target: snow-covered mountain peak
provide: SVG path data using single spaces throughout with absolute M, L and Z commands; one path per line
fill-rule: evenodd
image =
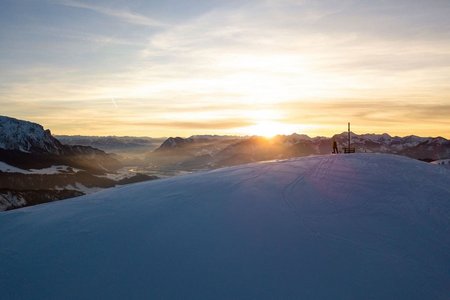
M 360 138 L 375 142 L 389 142 L 393 139 L 392 138 L 389 134 L 386 133 L 380 134 L 369 133 L 371 134 L 365 134 L 359 135 Z
M 299 141 L 307 140 L 308 141 L 312 140 L 312 138 L 305 134 L 301 134 L 293 133 L 293 134 L 286 136 L 288 139 L 291 139 Z
M 57 139 L 52 136 L 50 130 L 46 130 L 40 125 L 32 122 L 20 120 L 13 118 L 4 116 L 0 116 L 0 148 L 7 150 L 18 150 L 22 152 L 46 152 L 56 154 L 60 153 L 62 146 Z
M 191 138 L 171 137 L 170 137 L 164 141 L 159 148 L 158 147 L 155 151 L 171 150 L 172 149 L 178 148 L 191 143 L 195 140 Z

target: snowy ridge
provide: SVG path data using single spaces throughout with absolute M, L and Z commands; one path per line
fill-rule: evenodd
M 433 164 L 445 167 L 450 169 L 450 159 L 442 159 L 444 160 L 439 160 L 431 162 Z
M 75 173 L 79 171 L 81 170 L 64 165 L 55 165 L 48 168 L 38 169 L 34 169 L 26 170 L 22 169 L 12 166 L 0 161 L 0 172 L 10 173 L 31 174 L 45 174 L 49 175 L 54 174 L 60 174 Z
M 0 172 L 9 173 L 20 173 L 24 174 L 29 173 L 29 172 L 30 171 L 26 170 L 12 166 L 1 161 L 0 162 Z
M 62 145 L 51 135 L 50 130 L 45 130 L 41 125 L 34 123 L 4 116 L 0 116 L 0 148 L 7 150 L 18 150 L 22 152 L 46 152 L 54 154 L 59 154 L 61 151 Z
M 414 147 L 424 142 L 431 141 L 438 139 L 444 139 L 440 137 L 435 138 L 431 137 L 421 137 L 413 135 L 403 137 L 395 136 L 391 136 L 387 133 L 379 134 L 363 134 L 359 135 L 351 132 L 351 142 L 358 145 L 362 145 L 368 141 L 380 144 L 387 148 L 392 147 L 398 150 L 409 147 Z M 334 136 L 337 137 L 343 138 L 346 142 L 348 134 L 346 131 L 342 133 Z
M 252 164 L 120 187 L 81 197 L 7 212 L 0 214 L 0 288 L 5 298 L 65 298 L 68 294 L 75 298 L 132 299 L 264 299 L 446 299 L 450 292 L 450 171 L 441 167 L 398 156 L 382 154 L 357 154 L 351 155 L 321 156 Z

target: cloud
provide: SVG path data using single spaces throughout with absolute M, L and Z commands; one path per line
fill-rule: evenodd
M 89 32 L 77 31 L 73 30 L 54 27 L 41 27 L 40 30 L 52 35 L 60 39 L 69 39 L 83 42 L 84 43 L 97 44 L 104 45 L 143 46 L 143 42 L 134 41 L 130 39 L 122 38 Z
M 165 27 L 169 25 L 149 17 L 126 10 L 120 10 L 107 7 L 70 0 L 65 0 L 57 3 L 69 7 L 84 9 L 93 11 L 107 16 L 116 18 L 124 22 L 136 25 L 140 25 L 154 27 Z
M 35 69 L 31 65 L 15 77 L 20 79 L 0 83 L 0 103 L 8 113 L 26 112 L 33 118 L 41 115 L 68 130 L 94 128 L 112 134 L 117 130 L 132 134 L 153 129 L 159 132 L 189 132 L 231 129 L 244 126 L 250 122 L 246 117 L 256 110 L 272 110 L 282 112 L 279 122 L 291 124 L 314 124 L 332 128 L 349 120 L 365 125 L 364 131 L 378 130 L 400 132 L 419 130 L 433 125 L 438 129 L 448 125 L 450 90 L 448 75 L 450 71 L 450 43 L 444 30 L 437 27 L 448 28 L 448 19 L 440 19 L 439 24 L 430 21 L 433 4 L 424 11 L 409 9 L 405 1 L 392 7 L 390 2 L 384 2 L 383 7 L 358 1 L 250 1 L 237 5 L 214 5 L 211 10 L 201 9 L 202 14 L 185 16 L 172 15 L 168 17 L 178 21 L 170 25 L 132 11 L 68 0 L 59 4 L 98 13 L 126 23 L 144 26 L 136 27 L 132 39 L 128 42 L 128 36 L 113 33 L 93 30 L 86 34 L 77 33 L 78 29 L 62 28 L 61 34 L 73 40 L 85 39 L 93 44 L 107 45 L 107 47 L 86 47 L 86 43 L 80 43 L 79 49 L 73 41 L 65 48 L 72 56 L 79 57 L 79 64 L 70 65 L 70 69 L 56 63 L 47 68 Z M 57 115 L 62 114 L 76 125 L 71 125 Z M 111 102 L 111 97 L 118 100 L 118 109 Z M 16 106 L 4 105 L 9 101 L 17 101 Z M 161 30 L 150 31 L 145 26 L 157 27 Z
M 345 131 L 346 122 L 352 122 L 354 131 L 358 133 L 387 133 L 404 136 L 412 134 L 450 136 L 450 119 L 450 104 L 400 101 L 373 99 L 362 100 L 354 99 L 336 99 L 332 101 L 298 101 L 274 104 L 253 105 L 245 103 L 239 106 L 222 103 L 207 105 L 195 104 L 184 107 L 179 103 L 152 103 L 138 99 L 115 99 L 119 103 L 117 108 L 112 104 L 110 99 L 92 101 L 12 102 L 2 103 L 8 110 L 7 115 L 41 123 L 56 133 L 76 134 L 123 135 L 162 136 L 186 136 L 205 133 L 226 134 L 242 133 L 242 128 L 250 127 L 260 122 L 274 122 L 287 125 L 295 131 L 312 135 L 324 135 L 328 136 Z
M 186 129 L 198 131 L 207 131 L 228 130 L 232 130 L 239 127 L 249 126 L 255 124 L 248 120 L 242 119 L 226 119 L 224 120 L 202 121 L 190 121 L 192 122 L 184 121 L 176 121 L 154 122 L 128 122 L 123 125 L 130 126 L 136 126 L 141 127 L 143 126 L 148 128 L 155 127 L 174 128 L 179 130 L 181 129 L 186 130 Z
M 390 99 L 369 99 L 365 100 L 349 99 L 336 99 L 332 101 L 318 102 L 308 102 L 300 101 L 285 103 L 281 104 L 280 110 L 289 112 L 282 121 L 288 123 L 296 123 L 317 124 L 321 126 L 322 134 L 331 135 L 337 132 L 344 131 L 345 124 L 350 120 L 355 126 L 355 131 L 359 133 L 367 133 L 374 132 L 381 133 L 386 132 L 391 134 L 404 135 L 416 134 L 449 136 L 450 121 L 447 116 L 450 115 L 450 104 L 441 102 L 429 103 L 418 101 L 393 101 Z

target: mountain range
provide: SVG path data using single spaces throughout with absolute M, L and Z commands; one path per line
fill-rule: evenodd
M 250 137 L 206 135 L 195 135 L 188 138 L 176 137 L 167 138 L 127 137 L 60 136 L 54 137 L 49 130 L 38 124 L 0 115 L 0 210 L 9 209 L 82 195 L 120 184 L 124 184 L 170 176 L 184 172 L 198 171 L 261 161 L 285 159 L 304 156 L 329 154 L 332 149 L 332 143 L 335 139 L 341 151 L 347 144 L 348 133 L 344 132 L 330 137 L 312 137 L 302 134 L 280 135 L 270 139 L 254 136 Z M 426 161 L 443 161 L 450 158 L 450 141 L 441 137 L 421 137 L 415 136 L 399 137 L 386 134 L 359 134 L 351 133 L 351 146 L 356 148 L 356 152 L 397 154 Z
M 108 178 L 107 174 L 116 172 L 122 165 L 117 156 L 89 146 L 79 145 L 67 145 L 62 143 L 51 134 L 50 130 L 45 130 L 41 125 L 0 115 L 0 210 L 9 209 L 82 195 L 88 192 L 125 183 L 155 178 L 139 174 L 135 179 L 125 178 L 118 181 Z
M 189 138 L 173 137 L 169 138 L 152 152 L 147 153 L 147 159 L 152 165 L 190 170 L 221 167 L 265 160 L 283 159 L 302 156 L 330 154 L 332 150 L 332 142 L 336 141 L 341 152 L 348 143 L 348 133 L 344 132 L 330 137 L 316 137 L 312 138 L 306 135 L 295 134 L 289 135 L 280 135 L 270 139 L 255 136 L 251 137 L 229 137 L 213 136 L 206 138 L 194 136 Z M 430 162 L 436 160 L 450 158 L 450 141 L 441 137 L 424 137 L 412 136 L 400 137 L 387 134 L 360 134 L 350 133 L 351 145 L 357 152 L 370 153 L 387 153 L 401 155 Z
M 151 151 L 159 147 L 167 138 L 136 137 L 126 136 L 85 136 L 77 135 L 73 136 L 65 135 L 55 135 L 55 138 L 59 140 L 62 144 L 71 145 L 83 145 L 101 149 L 106 152 L 113 153 L 122 153 L 129 154 L 133 152 L 144 152 Z

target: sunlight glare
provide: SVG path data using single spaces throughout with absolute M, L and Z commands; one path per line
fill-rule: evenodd
M 253 135 L 260 136 L 268 138 L 271 138 L 279 134 L 288 135 L 296 132 L 296 128 L 298 130 L 299 126 L 291 124 L 286 124 L 278 122 L 270 121 L 262 121 L 253 125 L 242 128 L 239 130 L 241 134 L 248 135 Z

